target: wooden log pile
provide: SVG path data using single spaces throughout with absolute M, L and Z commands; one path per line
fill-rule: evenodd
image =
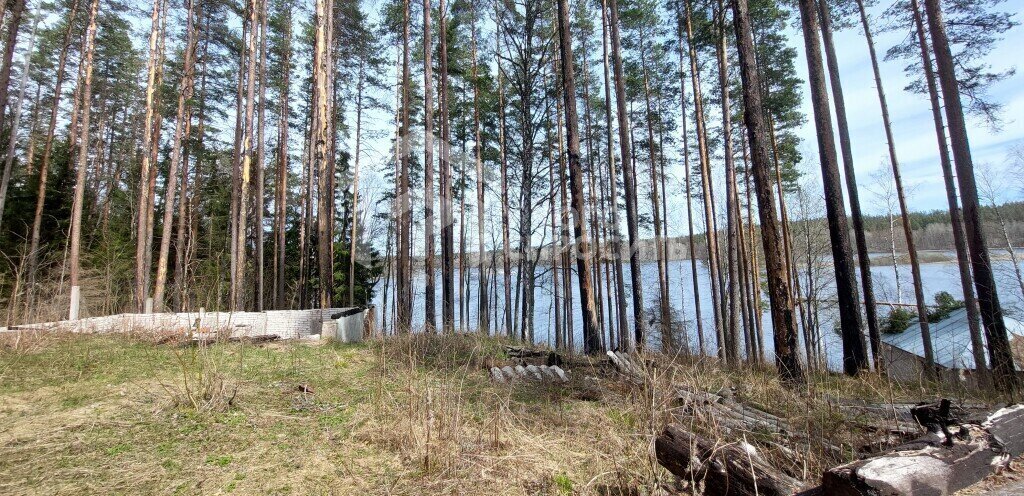
M 921 405 L 913 409 L 913 414 L 929 431 L 926 435 L 879 456 L 846 464 L 827 470 L 822 479 L 822 489 L 825 494 L 848 495 L 904 494 L 939 495 L 950 494 L 974 484 L 994 471 L 1006 466 L 1012 458 L 1024 454 L 1024 404 L 998 410 L 981 421 L 962 421 L 952 412 L 948 399 L 935 404 Z
M 702 494 L 716 496 L 744 496 L 748 495 L 779 496 L 794 494 L 800 487 L 800 482 L 784 474 L 761 458 L 755 447 L 745 442 L 725 443 L 698 436 L 675 424 L 670 424 L 655 442 L 655 451 L 658 462 L 674 474 L 698 487 L 703 486 Z

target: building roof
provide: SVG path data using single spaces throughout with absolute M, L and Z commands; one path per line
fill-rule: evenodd
M 950 369 L 975 369 L 966 309 L 960 309 L 953 312 L 945 319 L 929 325 L 931 334 L 936 363 Z M 895 334 L 883 334 L 880 339 L 886 344 L 921 357 L 924 357 L 923 342 L 918 321 L 915 321 L 902 332 Z M 1024 339 L 1024 322 L 1004 315 L 1004 320 L 1011 339 Z

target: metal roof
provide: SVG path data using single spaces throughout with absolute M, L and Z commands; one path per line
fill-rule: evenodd
M 931 334 L 936 363 L 944 367 L 954 369 L 974 369 L 975 365 L 969 331 L 966 309 L 960 309 L 951 313 L 946 319 L 929 325 Z M 923 342 L 918 321 L 915 321 L 902 332 L 895 334 L 883 334 L 881 338 L 882 342 L 918 356 L 924 357 Z M 1024 339 L 1024 322 L 1015 319 L 1004 315 L 1004 319 L 1008 332 Z

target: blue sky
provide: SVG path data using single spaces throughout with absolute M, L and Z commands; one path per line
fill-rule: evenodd
M 881 71 L 893 124 L 894 138 L 904 180 L 911 192 L 909 202 L 912 210 L 927 210 L 947 207 L 928 95 L 910 93 L 904 90 L 908 80 L 904 73 L 902 61 L 882 62 Z M 835 39 L 850 125 L 851 139 L 858 182 L 869 189 L 874 170 L 889 167 L 887 147 L 866 41 L 859 26 L 836 34 Z M 1021 73 L 991 87 L 990 99 L 1004 104 L 1002 128 L 992 131 L 981 119 L 969 118 L 968 129 L 975 165 L 988 164 L 997 169 L 1006 170 L 1006 154 L 1013 145 L 1024 145 L 1024 88 Z M 1024 28 L 1017 26 L 1009 32 L 987 59 L 996 71 L 1020 66 L 1024 59 Z M 799 132 L 805 143 L 805 156 L 817 166 L 816 138 L 812 122 L 808 121 Z M 877 33 L 878 27 L 872 26 L 879 57 L 889 48 L 902 40 L 903 32 Z M 801 37 L 794 30 L 791 39 L 798 50 L 800 58 L 797 68 L 805 82 L 807 69 Z M 999 6 L 1002 10 L 1014 12 L 1016 21 L 1024 20 L 1024 2 L 1010 1 Z M 869 212 L 878 212 L 881 208 L 869 195 L 862 194 L 863 207 Z M 873 24 L 880 25 L 878 19 L 891 2 L 885 1 L 872 9 Z M 810 117 L 809 87 L 804 83 L 804 113 Z M 1020 198 L 1020 190 L 1005 195 L 1007 199 Z

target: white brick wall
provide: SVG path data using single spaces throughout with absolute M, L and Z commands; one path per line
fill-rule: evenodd
M 20 325 L 9 329 L 0 327 L 0 332 L 14 332 L 20 330 L 57 330 L 92 333 L 123 332 L 151 332 L 173 330 L 184 332 L 199 326 L 201 332 L 230 331 L 232 336 L 246 336 L 277 335 L 283 339 L 298 339 L 320 334 L 323 321 L 329 320 L 332 314 L 340 312 L 343 308 L 302 310 L 283 310 L 260 312 L 204 312 L 140 314 L 121 314 L 109 316 L 85 318 L 78 321 L 66 321 Z

